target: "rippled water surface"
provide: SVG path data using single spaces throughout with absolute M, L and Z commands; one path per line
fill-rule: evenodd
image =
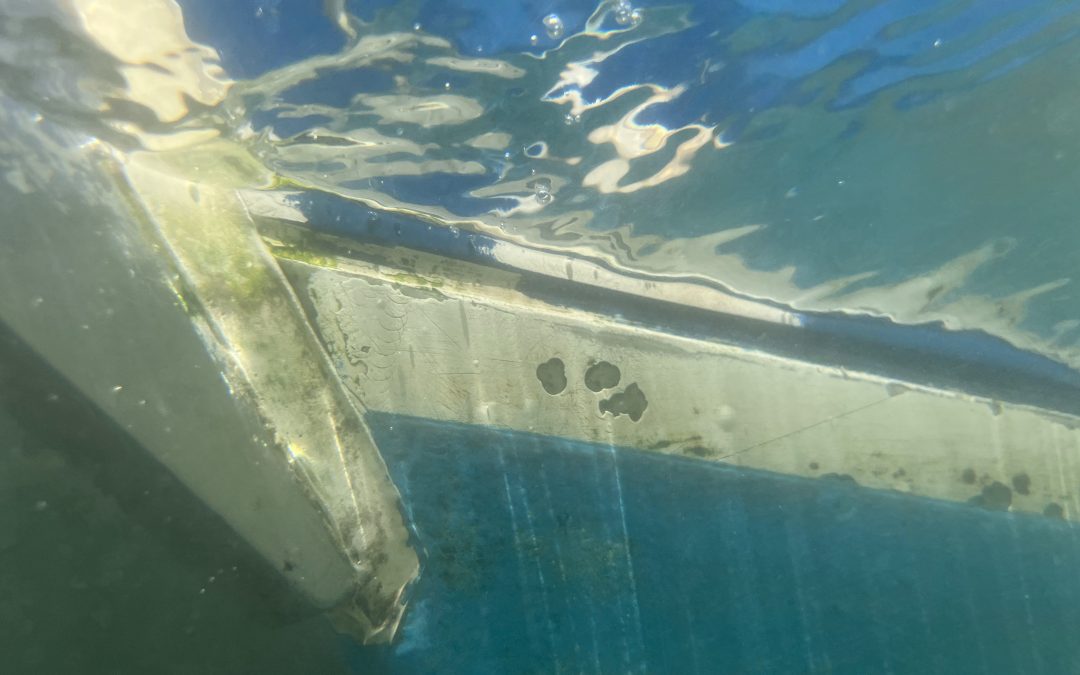
M 708 277 L 742 293 L 807 309 L 884 313 L 902 322 L 943 321 L 951 327 L 980 328 L 1075 362 L 1077 297 L 1069 281 L 1080 255 L 1073 219 L 1080 101 L 1065 75 L 1076 68 L 1076 2 L 752 3 L 640 4 L 628 20 L 625 3 L 602 3 L 594 8 L 566 2 L 497 8 L 467 3 L 403 3 L 356 15 L 305 16 L 287 3 L 262 7 L 256 22 L 225 23 L 196 2 L 189 6 L 188 33 L 220 49 L 224 69 L 239 78 L 226 97 L 224 124 L 281 175 L 301 184 L 551 247 L 568 248 L 645 272 Z
M 708 279 L 742 294 L 805 309 L 883 314 L 905 323 L 941 321 L 951 328 L 978 328 L 1076 364 L 1078 298 L 1070 280 L 1080 256 L 1075 210 L 1080 93 L 1066 75 L 1077 67 L 1078 2 L 816 2 L 582 3 L 366 2 L 217 2 L 146 3 L 140 19 L 112 17 L 89 2 L 76 2 L 80 15 L 32 2 L 10 2 L 3 26 L 3 75 L 10 95 L 121 147 L 168 145 L 216 133 L 244 145 L 289 186 L 347 196 L 379 207 L 423 214 L 449 227 L 484 231 L 539 247 L 569 250 L 641 272 Z

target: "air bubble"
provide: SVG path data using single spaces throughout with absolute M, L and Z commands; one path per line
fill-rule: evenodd
M 535 35 L 531 35 L 529 39 L 532 46 L 536 46 L 537 45 L 539 40 L 537 35 L 533 34 Z
M 581 114 L 569 113 L 564 118 L 566 125 L 572 125 L 580 123 L 581 119 Z
M 562 19 L 556 14 L 550 14 L 544 17 L 543 21 L 548 37 L 554 40 L 560 39 L 564 33 L 564 25 Z
M 534 196 L 537 202 L 543 205 L 550 203 L 553 199 L 553 195 L 551 193 L 551 183 L 549 179 L 545 178 L 540 178 L 533 182 Z

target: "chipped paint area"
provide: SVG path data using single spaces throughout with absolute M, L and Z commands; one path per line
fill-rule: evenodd
M 1080 510 L 1080 446 L 1076 418 L 711 342 L 645 329 L 574 309 L 550 305 L 512 290 L 513 284 L 488 285 L 476 277 L 444 275 L 439 289 L 357 258 L 333 270 L 283 261 L 348 389 L 371 410 L 500 427 L 630 447 L 794 475 L 848 481 L 862 486 L 984 506 L 1075 519 Z

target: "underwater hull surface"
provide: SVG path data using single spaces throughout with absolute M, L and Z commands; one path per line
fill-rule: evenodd
M 357 672 L 418 673 L 628 672 L 733 673 L 1065 673 L 1080 670 L 1080 654 L 1070 638 L 1080 612 L 1073 576 L 1080 559 L 1080 537 L 1073 523 L 861 488 L 844 481 L 808 479 L 553 437 L 372 412 L 367 418 L 410 511 L 425 566 L 395 646 L 353 654 Z

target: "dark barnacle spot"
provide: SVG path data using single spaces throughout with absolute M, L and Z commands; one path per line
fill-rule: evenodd
M 906 470 L 902 468 L 898 468 L 892 475 L 894 479 L 897 479 L 906 476 Z
M 622 414 L 627 414 L 633 422 L 639 421 L 648 405 L 648 402 L 643 392 L 636 383 L 631 383 L 623 392 L 614 394 L 611 398 L 600 401 L 599 410 L 601 414 L 610 413 L 616 417 Z
M 564 391 L 567 385 L 567 379 L 565 373 L 565 367 L 563 361 L 557 358 L 552 358 L 538 366 L 536 370 L 536 375 L 544 389 L 549 395 L 556 395 Z
M 972 468 L 967 468 L 963 470 L 961 476 L 961 480 L 966 484 L 973 485 L 976 481 L 976 471 Z
M 1007 510 L 1011 504 L 1012 496 L 1012 491 L 1009 487 L 998 481 L 994 481 L 990 485 L 984 486 L 980 494 L 970 499 L 968 503 L 992 510 Z
M 1016 243 L 1014 240 L 1007 238 L 1000 238 L 992 243 L 992 255 L 997 256 L 1001 256 L 1011 251 L 1015 247 Z
M 1021 495 L 1028 495 L 1030 492 L 1030 483 L 1031 485 L 1030 477 L 1025 473 L 1020 473 L 1012 477 L 1012 485 L 1014 490 Z
M 584 378 L 585 383 L 588 389 L 594 392 L 599 392 L 603 390 L 617 386 L 621 378 L 621 374 L 618 367 L 606 361 L 601 361 L 592 365 L 586 370 Z
M 907 387 L 898 383 L 890 383 L 886 385 L 886 392 L 890 397 L 894 397 L 909 391 L 911 390 Z
M 1059 503 L 1052 502 L 1047 504 L 1043 511 L 1043 515 L 1052 518 L 1064 519 L 1064 512 L 1063 508 Z
M 294 563 L 286 559 L 283 564 L 283 570 L 286 572 L 292 572 L 295 568 Z
M 816 471 L 820 468 L 818 463 L 816 462 L 810 462 L 809 465 L 809 469 L 815 471 Z
M 712 452 L 707 448 L 703 446 L 693 446 L 685 449 L 684 452 L 687 454 L 703 458 L 711 456 Z
M 854 486 L 858 484 L 854 477 L 849 474 L 844 474 L 831 472 L 822 475 L 820 478 L 826 480 L 833 481 Z

